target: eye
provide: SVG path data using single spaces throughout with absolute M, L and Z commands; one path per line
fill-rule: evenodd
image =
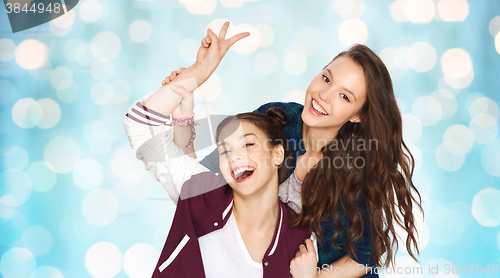
M 228 155 L 229 153 L 229 151 L 227 150 L 225 150 L 219 153 L 220 156 Z
M 342 98 L 349 102 L 350 102 L 350 100 L 346 94 L 341 94 L 343 93 L 340 94 Z
M 243 146 L 246 147 L 244 148 L 252 146 L 255 144 L 253 143 L 247 143 Z
M 323 80 L 328 83 L 330 83 L 330 79 L 325 75 L 323 75 Z

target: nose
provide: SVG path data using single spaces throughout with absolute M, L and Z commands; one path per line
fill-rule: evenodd
M 323 101 L 328 104 L 330 103 L 330 99 L 332 94 L 331 91 L 332 90 L 327 89 L 322 91 L 318 94 L 319 99 Z
M 229 158 L 231 162 L 234 162 L 245 158 L 245 156 L 246 156 L 244 152 L 247 152 L 244 150 L 234 150 L 230 152 Z

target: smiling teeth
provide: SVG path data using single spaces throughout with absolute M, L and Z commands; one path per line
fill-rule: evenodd
M 233 171 L 235 177 L 238 177 L 246 171 L 253 171 L 254 169 L 250 167 L 241 167 L 243 168 L 239 168 L 235 171 Z
M 314 109 L 315 109 L 321 113 L 325 115 L 328 115 L 328 113 L 318 105 L 314 99 L 312 99 L 312 105 Z

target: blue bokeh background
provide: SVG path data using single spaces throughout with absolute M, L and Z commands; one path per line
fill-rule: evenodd
M 383 276 L 420 277 L 444 277 L 447 269 L 459 268 L 448 277 L 498 276 L 492 273 L 494 264 L 500 265 L 500 139 L 498 135 L 500 92 L 500 1 L 452 0 L 353 0 L 289 1 L 199 0 L 142 1 L 86 0 L 79 3 L 74 10 L 48 23 L 13 34 L 5 11 L 0 12 L 0 270 L 2 277 L 53 277 L 149 277 L 156 263 L 171 223 L 175 207 L 161 186 L 135 157 L 124 132 L 121 118 L 132 105 L 156 90 L 171 71 L 194 62 L 197 49 L 208 27 L 217 32 L 226 19 L 232 23 L 228 35 L 249 30 L 251 36 L 234 45 L 211 78 L 196 93 L 196 116 L 202 118 L 209 114 L 230 114 L 252 110 L 269 101 L 295 101 L 301 103 L 309 82 L 337 54 L 353 43 L 364 43 L 381 56 L 390 71 L 404 123 L 404 137 L 417 161 L 414 181 L 423 198 L 425 222 L 417 211 L 421 251 L 417 265 L 403 249 L 397 253 L 396 265 L 403 271 L 422 266 L 422 273 Z M 477 272 L 488 265 L 490 274 Z M 200 158 L 213 148 L 198 151 Z M 429 267 L 438 267 L 438 273 L 429 273 Z

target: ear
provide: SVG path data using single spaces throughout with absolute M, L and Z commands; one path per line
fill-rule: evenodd
M 275 156 L 274 159 L 274 164 L 277 166 L 281 165 L 284 159 L 284 153 L 285 153 L 284 149 L 282 145 L 278 145 L 274 147 Z
M 363 122 L 363 121 L 362 117 L 358 114 L 357 114 L 349 120 L 350 122 L 355 123 L 359 123 Z

